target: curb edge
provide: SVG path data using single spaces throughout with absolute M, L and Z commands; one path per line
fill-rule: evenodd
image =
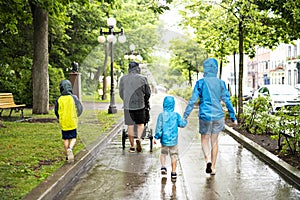
M 278 172 L 286 179 L 293 184 L 296 188 L 300 189 L 300 170 L 290 165 L 284 161 L 254 142 L 243 135 L 236 131 L 232 128 L 226 125 L 225 126 L 225 132 L 227 133 L 237 141 L 244 146 L 253 153 L 260 158 L 270 166 Z

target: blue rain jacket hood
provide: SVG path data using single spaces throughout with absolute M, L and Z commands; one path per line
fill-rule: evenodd
M 200 107 L 198 115 L 200 119 L 206 121 L 210 121 L 219 120 L 224 117 L 224 113 L 223 108 L 221 102 L 222 101 L 224 102 L 227 108 L 230 115 L 231 120 L 234 121 L 236 120 L 235 113 L 230 99 L 230 95 L 228 90 L 227 90 L 225 82 L 217 77 L 218 69 L 218 61 L 214 58 L 210 58 L 205 60 L 203 64 L 204 68 L 204 78 L 198 80 L 194 88 L 191 99 L 189 100 L 188 104 L 184 113 L 184 118 L 187 118 L 193 109 L 194 105 L 200 97 Z
M 173 112 L 175 107 L 175 102 L 174 97 L 170 96 L 168 96 L 164 98 L 163 105 L 163 110 L 167 112 Z
M 217 60 L 213 58 L 208 58 L 210 59 L 205 60 L 203 64 L 204 70 L 204 77 L 217 77 L 218 69 L 218 64 Z
M 160 139 L 161 144 L 164 146 L 174 146 L 178 144 L 178 127 L 185 127 L 187 124 L 187 120 L 185 120 L 181 117 L 179 113 L 175 112 L 174 113 L 175 104 L 175 100 L 173 96 L 167 96 L 164 98 L 163 105 L 163 112 L 159 114 L 157 121 L 155 134 L 154 138 L 156 139 Z

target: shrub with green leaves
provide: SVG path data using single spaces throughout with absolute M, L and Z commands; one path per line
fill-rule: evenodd
M 270 134 L 274 123 L 277 121 L 274 117 L 275 116 L 270 115 L 270 99 L 261 97 L 259 97 L 255 99 L 246 103 L 245 106 L 243 114 L 241 116 L 241 127 L 253 134 Z
M 280 109 L 275 115 L 270 115 L 271 108 L 270 103 L 270 99 L 263 97 L 259 97 L 245 104 L 244 112 L 241 116 L 240 128 L 247 130 L 249 133 L 256 134 L 265 134 L 269 135 L 273 139 L 278 139 L 279 148 L 284 152 L 288 150 L 293 154 L 300 150 L 299 148 L 300 140 L 300 128 L 299 124 L 300 120 L 300 106 L 296 106 L 290 109 L 284 108 Z
M 287 150 L 291 151 L 291 153 L 295 155 L 297 151 L 300 151 L 300 128 L 299 124 L 300 120 L 300 105 L 288 109 L 284 108 L 278 111 L 277 116 L 279 120 L 278 127 L 273 130 L 275 134 L 271 137 L 278 140 L 279 148 L 282 152 L 286 152 Z

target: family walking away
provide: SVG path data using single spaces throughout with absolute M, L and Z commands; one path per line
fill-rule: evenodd
M 175 101 L 173 96 L 165 96 L 163 103 L 163 111 L 158 115 L 154 139 L 154 144 L 156 144 L 156 140 L 160 140 L 161 146 L 161 153 L 160 157 L 161 167 L 161 172 L 163 175 L 167 175 L 166 161 L 166 157 L 169 153 L 171 160 L 171 169 L 172 167 L 171 175 L 171 179 L 173 182 L 176 181 L 177 175 L 176 171 L 178 155 L 178 127 L 184 128 L 187 124 L 187 120 L 182 118 L 180 114 L 174 111 L 175 105 Z
M 195 85 L 193 91 L 192 96 L 189 101 L 185 110 L 183 117 L 187 119 L 194 107 L 194 105 L 200 97 L 199 114 L 198 112 L 199 124 L 199 132 L 201 135 L 201 143 L 206 163 L 206 172 L 214 176 L 216 172 L 216 163 L 218 151 L 218 136 L 221 131 L 225 129 L 225 124 L 224 113 L 221 102 L 224 102 L 228 110 L 231 119 L 234 124 L 237 125 L 237 121 L 230 97 L 229 91 L 227 90 L 225 82 L 217 77 L 218 69 L 218 61 L 214 58 L 210 58 L 205 60 L 203 64 L 204 68 L 204 77 L 198 80 Z
M 60 126 L 62 133 L 62 138 L 64 141 L 64 146 L 66 157 L 66 161 L 69 163 L 74 162 L 74 160 L 73 149 L 76 142 L 77 134 L 78 118 L 81 114 L 83 110 L 83 109 L 82 105 L 77 96 L 73 94 L 71 82 L 68 80 L 62 80 L 59 85 L 61 96 L 58 97 L 55 103 L 55 114 L 57 117 L 59 121 Z
M 123 101 L 124 115 L 125 126 L 126 124 L 128 126 L 127 130 L 130 143 L 130 147 L 129 152 L 135 152 L 134 137 L 134 126 L 137 126 L 137 133 L 136 148 L 137 152 L 142 152 L 141 139 L 142 135 L 146 121 L 146 114 L 145 110 L 148 105 L 149 99 L 151 95 L 151 91 L 146 77 L 140 74 L 140 68 L 138 62 L 130 62 L 129 65 L 128 74 L 121 77 L 119 87 L 119 95 Z

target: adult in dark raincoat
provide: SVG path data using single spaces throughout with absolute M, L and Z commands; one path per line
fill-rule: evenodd
M 119 94 L 123 102 L 124 113 L 125 123 L 128 127 L 127 132 L 128 130 L 128 136 L 131 146 L 128 152 L 135 152 L 134 137 L 134 125 L 137 125 L 137 138 L 136 142 L 137 146 L 137 152 L 142 152 L 141 141 L 141 137 L 144 130 L 144 126 L 146 122 L 146 115 L 145 110 L 151 94 L 150 88 L 146 77 L 140 74 L 139 64 L 135 62 L 130 62 L 129 65 L 128 74 L 121 77 L 119 87 Z

